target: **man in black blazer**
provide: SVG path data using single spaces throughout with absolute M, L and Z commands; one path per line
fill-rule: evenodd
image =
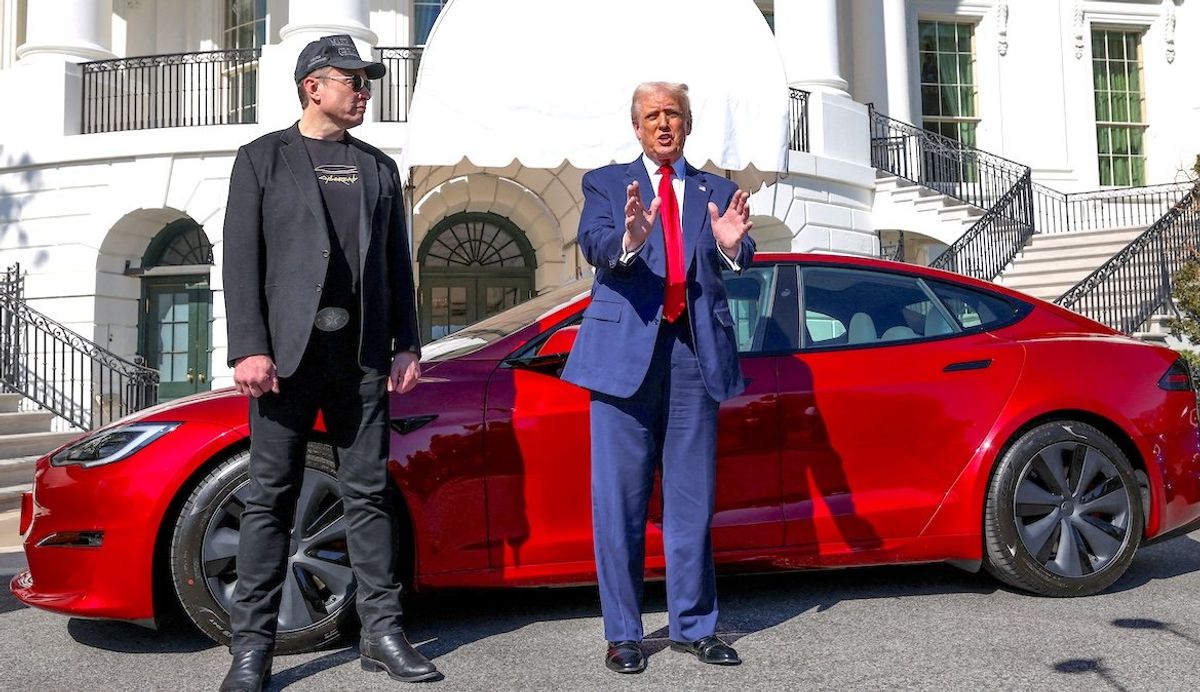
M 386 671 L 394 680 L 415 681 L 438 677 L 436 667 L 410 645 L 403 632 L 400 583 L 396 570 L 397 538 L 388 499 L 388 391 L 408 392 L 419 379 L 419 343 L 412 274 L 398 168 L 390 157 L 346 133 L 362 122 L 373 80 L 384 76 L 384 65 L 362 60 L 349 35 L 325 36 L 302 49 L 294 74 L 303 111 L 300 120 L 290 128 L 261 137 L 239 149 L 232 172 L 224 230 L 224 282 L 230 359 L 237 391 L 250 397 L 250 489 L 241 518 L 241 532 L 231 616 L 233 662 L 220 690 L 260 690 L 269 679 L 283 581 L 291 552 L 290 531 L 305 464 L 306 442 L 320 410 L 335 454 L 343 497 L 349 555 L 357 583 L 357 606 L 362 624 L 361 661 L 365 671 Z

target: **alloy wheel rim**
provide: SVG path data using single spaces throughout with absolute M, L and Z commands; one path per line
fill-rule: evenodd
M 340 493 L 335 477 L 313 469 L 305 469 L 302 487 L 297 502 L 279 610 L 278 633 L 305 629 L 337 615 L 352 589 L 353 578 L 346 541 L 346 525 Z M 203 537 L 201 565 L 206 585 L 213 598 L 229 613 L 237 581 L 236 565 L 242 514 L 251 483 L 247 480 L 226 497 L 211 518 Z
M 1056 575 L 1071 578 L 1087 577 L 1101 571 L 1120 555 L 1129 538 L 1129 521 L 1132 509 L 1128 490 L 1111 458 L 1093 446 L 1081 442 L 1067 441 L 1048 445 L 1028 459 L 1017 480 L 1013 508 L 1017 532 L 1027 552 L 1041 567 Z

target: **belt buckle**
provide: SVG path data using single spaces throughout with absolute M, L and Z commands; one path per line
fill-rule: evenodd
M 320 310 L 316 315 L 314 322 L 314 326 L 319 330 L 325 332 L 334 332 L 339 330 L 346 326 L 349 322 L 350 316 L 348 310 L 340 307 L 327 307 Z

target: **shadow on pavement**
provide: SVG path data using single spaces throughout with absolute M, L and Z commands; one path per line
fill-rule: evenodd
M 168 653 L 191 653 L 213 648 L 219 646 L 188 623 L 166 621 L 157 631 L 126 622 L 71 618 L 67 625 L 67 632 L 77 643 L 99 649 L 123 653 L 147 654 Z
M 1195 572 L 1200 571 L 1200 543 L 1190 534 L 1171 539 L 1139 550 L 1128 570 L 1108 591 L 1114 593 L 1136 588 L 1155 580 L 1168 579 Z
M 843 602 L 894 597 L 968 593 L 987 594 L 1009 589 L 985 574 L 970 574 L 944 564 L 801 571 L 719 577 L 718 586 L 721 608 L 719 634 L 732 643 L 745 636 L 771 628 L 805 614 L 825 611 Z M 597 653 L 603 644 L 598 595 L 594 586 L 579 587 L 428 592 L 410 600 L 407 610 L 408 637 L 421 652 L 434 660 L 471 643 L 517 631 L 533 623 L 584 619 L 581 626 L 592 629 Z M 72 637 L 81 644 L 107 650 L 135 653 L 192 652 L 218 646 L 187 624 L 179 621 L 159 633 L 123 623 L 74 619 L 67 626 Z M 1200 542 L 1186 536 L 1147 548 L 1139 553 L 1128 573 L 1110 591 L 1133 589 L 1154 580 L 1167 579 L 1200 570 Z M 278 672 L 271 689 L 280 689 L 328 669 L 354 662 L 359 653 L 352 639 L 305 662 Z M 1079 659 L 1058 663 L 1055 669 L 1064 674 L 1091 675 L 1110 687 L 1121 688 L 1100 661 Z M 1160 631 L 1181 637 L 1195 645 L 1198 640 L 1169 623 L 1134 617 L 1113 621 L 1115 627 Z M 663 582 L 647 583 L 643 611 L 662 614 L 667 609 Z M 646 651 L 652 655 L 670 646 L 666 628 L 646 634 Z
M 993 593 L 999 586 L 992 580 L 943 565 L 845 569 L 719 577 L 718 585 L 721 613 L 718 633 L 728 642 L 772 627 L 809 612 L 822 612 L 842 601 L 905 596 L 958 593 Z M 435 659 L 464 645 L 499 634 L 515 631 L 534 622 L 571 619 L 597 619 L 582 626 L 594 629 L 595 649 L 602 652 L 603 637 L 598 596 L 595 587 L 572 587 L 568 588 L 503 591 L 444 592 L 417 598 L 409 612 L 410 638 L 423 654 Z M 644 613 L 666 612 L 665 586 L 661 581 L 645 584 Z M 648 656 L 670 647 L 667 629 L 647 633 L 643 642 Z
M 0 615 L 29 607 L 19 601 L 11 592 L 9 586 L 12 579 L 16 573 L 25 568 L 26 564 L 24 552 L 16 552 L 12 553 L 0 553 Z
M 280 690 L 308 677 L 342 665 L 355 662 L 360 654 L 356 646 L 331 652 L 290 668 L 281 669 L 277 658 L 273 668 L 273 673 L 268 690 Z

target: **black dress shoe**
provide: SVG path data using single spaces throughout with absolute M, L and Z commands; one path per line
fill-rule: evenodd
M 378 641 L 372 641 L 364 637 L 361 641 L 360 661 L 363 670 L 370 672 L 386 672 L 391 679 L 406 682 L 416 682 L 434 679 L 441 675 L 433 663 L 412 647 L 402 632 L 383 636 Z
M 671 649 L 695 655 L 700 661 L 707 664 L 724 665 L 737 665 L 742 662 L 736 651 L 730 646 L 715 635 L 708 636 L 691 642 L 671 642 Z
M 646 669 L 646 658 L 639 642 L 635 641 L 620 641 L 616 642 L 609 642 L 604 663 L 608 669 L 618 673 L 640 673 Z
M 220 692 L 260 692 L 269 683 L 271 676 L 272 653 L 268 650 L 252 650 L 233 654 L 233 660 L 229 670 L 220 687 Z

